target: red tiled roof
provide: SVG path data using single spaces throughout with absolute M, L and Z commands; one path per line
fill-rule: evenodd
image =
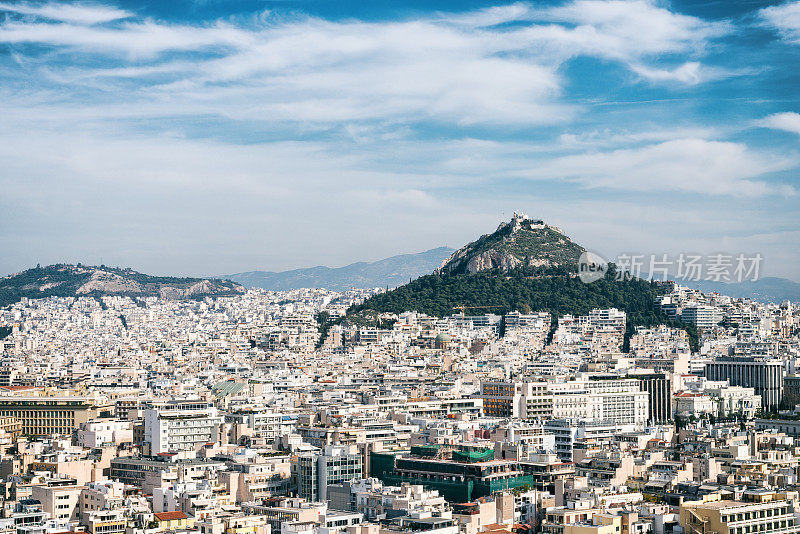
M 187 519 L 188 516 L 184 513 L 180 511 L 175 511 L 171 512 L 154 513 L 155 517 L 158 521 L 170 521 L 174 520 Z

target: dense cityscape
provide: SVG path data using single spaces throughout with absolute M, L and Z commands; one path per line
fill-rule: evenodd
M 0 0 L 0 534 L 800 534 L 800 0 Z
M 255 288 L 225 296 L 128 295 L 134 288 L 104 271 L 97 271 L 74 296 L 24 297 L 1 309 L 0 433 L 4 532 L 19 534 L 144 534 L 167 533 L 235 534 L 387 534 L 417 532 L 433 534 L 708 534 L 793 533 L 800 529 L 800 311 L 791 303 L 770 304 L 692 289 L 675 282 L 650 281 L 656 296 L 650 305 L 665 324 L 633 326 L 624 309 L 595 307 L 583 315 L 524 309 L 488 311 L 480 306 L 456 306 L 449 315 L 435 316 L 413 310 L 355 314 L 376 299 L 413 288 L 385 289 L 271 291 Z M 557 273 L 561 260 L 583 250 L 554 228 L 516 213 L 510 223 L 454 253 L 434 275 L 458 283 L 483 275 L 528 280 L 531 266 Z M 31 270 L 23 280 L 45 273 L 74 273 L 75 269 Z M 470 273 L 446 275 L 462 264 Z

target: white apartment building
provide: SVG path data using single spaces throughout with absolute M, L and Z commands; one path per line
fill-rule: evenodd
M 548 384 L 548 389 L 552 395 L 552 417 L 558 419 L 589 419 L 606 421 L 621 425 L 635 425 L 640 428 L 647 423 L 649 403 L 648 393 L 641 390 L 639 382 L 635 379 L 602 379 L 598 380 L 585 380 Z
M 715 326 L 724 319 L 724 314 L 719 308 L 712 306 L 694 304 L 690 304 L 684 308 L 681 314 L 681 318 L 683 322 L 687 322 L 695 324 L 699 328 L 711 328 Z
M 555 435 L 555 451 L 561 461 L 572 462 L 575 442 L 579 440 L 610 440 L 614 435 L 623 431 L 631 430 L 631 427 L 622 427 L 609 422 L 600 421 L 565 419 L 555 419 L 545 422 L 545 432 Z
M 589 419 L 609 421 L 615 424 L 643 426 L 647 423 L 649 403 L 648 392 L 642 391 L 639 381 L 635 379 L 589 379 L 557 383 L 513 381 L 485 381 L 481 383 L 481 393 L 484 403 L 484 413 L 489 416 L 542 420 L 551 418 L 562 419 Z
M 150 454 L 155 455 L 160 453 L 193 450 L 206 443 L 218 441 L 222 418 L 212 404 L 199 400 L 173 400 L 163 405 L 147 409 L 144 415 L 145 442 L 150 446 Z
M 100 447 L 106 445 L 118 445 L 122 443 L 132 443 L 133 439 L 133 421 L 105 420 L 96 420 L 87 422 L 83 424 L 81 429 L 77 431 L 77 443 L 83 447 L 92 448 Z
M 626 325 L 626 312 L 614 308 L 608 309 L 594 309 L 589 312 L 589 323 L 592 328 L 596 330 L 616 330 L 619 334 L 624 334 Z
M 640 383 L 637 379 L 614 379 L 610 380 L 590 380 L 586 382 L 589 402 L 588 416 L 593 419 L 611 421 L 616 424 L 625 425 L 633 424 L 639 427 L 646 425 L 648 419 L 649 397 L 647 392 L 641 390 Z

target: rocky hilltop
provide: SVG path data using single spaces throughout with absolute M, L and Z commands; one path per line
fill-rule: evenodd
M 556 227 L 545 224 L 544 221 L 532 219 L 521 213 L 515 213 L 509 222 L 502 222 L 493 233 L 484 235 L 454 252 L 437 270 L 437 274 L 471 274 L 494 269 L 509 271 L 523 267 L 546 268 L 553 267 L 574 268 L 585 249 L 572 241 Z
M 0 279 L 0 306 L 4 306 L 18 301 L 22 298 L 42 298 L 50 296 L 87 296 L 124 295 L 137 297 L 154 296 L 172 299 L 201 298 L 207 296 L 222 296 L 238 294 L 244 292 L 244 288 L 239 284 L 226 280 L 212 280 L 196 278 L 165 277 L 153 276 L 137 272 L 129 268 L 124 269 L 101 266 L 91 266 L 64 264 L 58 264 L 30 269 Z

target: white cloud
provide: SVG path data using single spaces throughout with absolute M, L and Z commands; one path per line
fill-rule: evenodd
M 402 207 L 411 208 L 430 209 L 440 206 L 439 202 L 430 193 L 417 189 L 408 189 L 394 190 L 391 189 L 387 190 L 358 190 L 352 192 L 352 197 L 373 206 L 380 206 L 391 209 L 404 208 Z
M 671 128 L 657 127 L 658 128 L 632 131 L 623 131 L 607 128 L 600 130 L 589 130 L 576 133 L 565 133 L 560 135 L 558 141 L 564 148 L 577 149 L 620 147 L 628 147 L 644 143 L 651 143 L 690 138 L 711 139 L 723 137 L 723 133 L 720 129 L 697 127 L 675 127 Z
M 276 268 L 309 265 L 324 257 L 327 264 L 346 263 L 361 259 L 378 259 L 402 251 L 441 245 L 438 235 L 429 231 L 446 220 L 459 220 L 454 208 L 439 203 L 435 193 L 436 176 L 396 170 L 383 171 L 367 164 L 370 154 L 357 155 L 323 143 L 289 142 L 242 145 L 169 137 L 143 137 L 45 132 L 20 132 L 15 136 L 0 124 L 0 158 L 4 159 L 3 180 L 3 194 L 0 200 L 0 226 L 8 230 L 0 238 L 0 244 L 20 257 L 30 239 L 42 263 L 65 260 L 97 262 L 102 254 L 108 262 L 138 265 L 156 272 L 185 272 L 196 254 L 200 274 L 263 267 Z M 9 266 L 10 256 L 5 255 L 0 267 Z
M 22 2 L 14 3 L 0 2 L 0 12 L 8 12 L 64 22 L 87 25 L 91 25 L 109 22 L 132 17 L 132 13 L 115 7 L 98 4 L 80 3 L 36 3 Z
M 784 112 L 770 115 L 756 122 L 757 126 L 794 133 L 800 135 L 800 114 L 793 112 Z
M 29 12 L 0 21 L 0 43 L 10 43 L 18 65 L 6 64 L 0 94 L 5 110 L 0 127 L 0 158 L 3 162 L 0 222 L 14 238 L 0 236 L 4 248 L 61 251 L 124 250 L 117 262 L 178 272 L 196 259 L 204 274 L 264 267 L 306 266 L 322 259 L 331 264 L 378 257 L 445 244 L 456 246 L 496 223 L 497 215 L 526 199 L 519 176 L 551 180 L 559 198 L 533 203 L 536 210 L 570 220 L 571 195 L 592 187 L 613 189 L 595 196 L 617 196 L 617 191 L 666 189 L 726 197 L 713 206 L 719 216 L 735 195 L 766 195 L 780 190 L 760 176 L 794 163 L 721 140 L 724 133 L 656 115 L 651 123 L 633 121 L 629 130 L 590 131 L 598 125 L 568 98 L 565 61 L 583 55 L 626 66 L 637 78 L 681 87 L 730 75 L 703 64 L 704 48 L 729 27 L 677 14 L 651 2 L 627 2 L 578 1 L 548 10 L 517 3 L 464 14 L 437 14 L 394 22 L 330 21 L 314 18 L 256 21 L 233 19 L 188 25 L 111 14 L 82 17 Z M 560 140 L 550 129 L 526 129 L 532 125 L 562 125 L 574 120 Z M 608 202 L 595 201 L 592 213 L 608 209 Z M 655 225 L 636 227 L 647 239 Z M 219 258 L 206 258 L 208 249 L 223 251 Z M 451 128 L 479 124 L 488 128 Z M 642 207 L 622 199 L 619 205 Z
M 633 71 L 647 79 L 653 81 L 676 81 L 690 85 L 700 83 L 703 79 L 701 72 L 701 65 L 697 62 L 687 62 L 680 66 L 673 69 L 665 69 L 651 68 L 643 65 L 635 64 L 631 66 Z
M 659 83 L 669 83 L 674 82 L 685 85 L 694 85 L 736 76 L 750 75 L 754 73 L 756 69 L 745 68 L 733 69 L 704 65 L 693 60 L 671 68 L 656 68 L 637 63 L 630 64 L 631 70 L 650 82 Z
M 123 23 L 117 27 L 97 26 L 87 27 L 75 24 L 14 21 L 8 21 L 0 25 L 0 42 L 16 44 L 39 43 L 57 47 L 64 47 L 74 51 L 104 55 L 123 53 L 130 57 L 137 58 L 152 56 L 168 51 L 203 51 L 210 47 L 244 47 L 253 41 L 250 33 L 221 22 L 202 28 L 187 26 L 161 24 L 151 21 Z
M 708 22 L 701 19 L 672 12 L 667 9 L 657 6 L 655 2 L 644 0 L 627 1 L 623 0 L 577 0 L 558 7 L 546 9 L 538 12 L 544 19 L 575 26 L 560 28 L 563 44 L 571 45 L 583 53 L 631 61 L 649 55 L 694 51 L 704 48 L 709 40 L 721 36 L 730 31 L 729 24 L 722 22 Z
M 796 194 L 792 186 L 776 186 L 759 179 L 764 174 L 788 169 L 797 165 L 797 161 L 789 158 L 770 157 L 750 150 L 743 144 L 699 139 L 679 139 L 637 148 L 565 156 L 551 161 L 525 174 L 533 178 L 564 179 L 571 180 L 590 188 L 606 188 L 653 192 L 664 191 L 675 191 L 713 195 L 726 195 L 743 197 L 776 194 Z
M 581 0 L 543 11 L 521 3 L 456 15 L 434 15 L 398 22 L 327 21 L 316 18 L 246 22 L 217 21 L 193 26 L 138 19 L 88 27 L 80 23 L 15 20 L 0 22 L 0 43 L 50 45 L 52 52 L 42 59 L 41 70 L 60 85 L 89 86 L 140 110 L 168 107 L 177 114 L 215 113 L 236 119 L 315 122 L 382 120 L 431 120 L 459 124 L 555 124 L 570 120 L 579 109 L 560 101 L 565 82 L 558 72 L 564 61 L 582 54 L 622 62 L 638 75 L 656 83 L 693 84 L 725 76 L 701 64 L 695 57 L 708 41 L 727 31 L 727 26 L 671 12 L 645 0 L 619 1 Z M 661 55 L 686 56 L 677 66 L 661 66 Z M 104 68 L 89 68 L 84 65 L 100 58 Z
M 796 44 L 800 44 L 800 2 L 789 2 L 775 6 L 771 6 L 760 10 L 759 13 L 765 25 L 778 31 L 781 36 L 787 41 Z
M 729 194 L 734 187 L 757 194 L 772 190 L 750 175 L 770 171 L 768 156 L 729 143 L 684 141 L 649 144 L 644 148 L 549 159 L 553 147 L 471 139 L 433 143 L 408 140 L 370 141 L 362 148 L 327 142 L 281 142 L 238 145 L 210 140 L 175 137 L 15 128 L 12 124 L 0 124 L 3 194 L 0 198 L 0 226 L 8 230 L 0 241 L 8 252 L 0 263 L 8 272 L 30 264 L 70 260 L 131 265 L 151 272 L 209 274 L 261 268 L 276 269 L 377 259 L 404 251 L 413 252 L 441 245 L 459 246 L 496 225 L 502 211 L 519 208 L 558 224 L 588 246 L 610 251 L 687 246 L 687 228 L 703 227 L 705 240 L 692 242 L 693 250 L 717 251 L 714 237 L 772 231 L 774 221 L 755 212 L 781 200 L 771 196 L 755 203 L 738 198 L 684 197 L 695 205 L 668 202 L 661 206 L 659 194 L 637 200 L 613 193 L 613 199 L 573 198 L 575 188 L 567 185 L 567 198 L 534 198 L 539 185 L 494 188 L 499 179 L 523 174 L 523 169 L 545 169 L 535 178 L 569 182 L 587 174 L 581 185 L 628 189 L 670 190 L 669 180 L 677 177 L 679 189 L 702 193 L 721 193 L 715 184 L 686 187 L 704 171 Z M 676 135 L 668 133 L 630 133 L 630 142 Z M 795 273 L 791 257 L 776 272 Z M 772 262 L 775 247 L 758 248 Z M 709 163 L 697 153 L 730 160 Z M 746 250 L 732 240 L 725 250 Z M 675 219 L 687 222 L 678 229 Z
M 531 10 L 529 5 L 522 2 L 512 4 L 492 7 L 481 9 L 466 13 L 456 14 L 449 13 L 441 16 L 439 19 L 445 22 L 465 25 L 470 27 L 481 28 L 522 20 L 528 20 Z

